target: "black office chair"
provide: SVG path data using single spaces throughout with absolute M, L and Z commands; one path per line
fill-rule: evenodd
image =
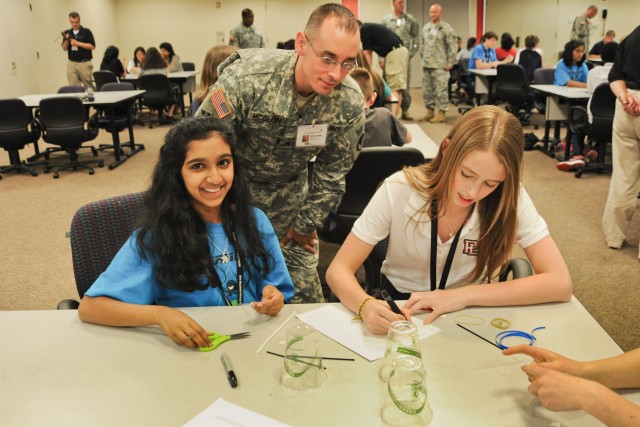
M 449 70 L 449 77 L 447 85 L 447 89 L 448 95 L 450 102 L 452 101 L 454 96 L 459 96 L 459 92 L 457 89 L 454 93 L 453 89 L 453 85 L 456 85 L 459 89 L 459 82 L 458 84 L 459 79 L 460 69 L 459 64 L 454 64 L 451 70 Z
M 539 68 L 533 71 L 533 84 L 540 85 L 550 85 L 554 84 L 554 80 L 555 68 Z M 534 96 L 534 106 L 542 113 L 544 113 L 546 109 L 546 96 L 541 93 L 536 93 Z
M 530 92 L 529 86 L 525 70 L 521 65 L 515 64 L 502 64 L 497 66 L 496 89 L 496 93 L 498 97 L 507 103 L 507 110 L 516 116 L 523 126 L 530 125 L 531 110 L 533 103 L 533 96 Z M 538 125 L 533 125 L 536 130 Z
M 142 212 L 144 193 L 132 193 L 93 202 L 83 206 L 76 212 L 71 222 L 70 235 L 72 255 L 72 261 L 78 294 L 81 299 L 100 274 L 104 272 L 122 246 L 138 226 L 138 222 Z M 76 300 L 67 299 L 58 304 L 57 309 L 77 309 L 79 304 Z
M 140 76 L 139 83 L 139 88 L 146 91 L 142 97 L 142 104 L 152 109 L 157 110 L 157 119 L 149 122 L 149 128 L 152 128 L 154 123 L 165 124 L 173 122 L 165 118 L 163 112 L 164 108 L 176 103 L 176 99 L 167 76 L 160 74 L 148 74 Z
M 85 88 L 81 85 L 64 85 L 66 86 L 62 86 L 58 89 L 57 93 L 83 93 L 85 92 Z
M 59 146 L 69 154 L 69 163 L 62 164 L 55 167 L 53 177 L 57 179 L 60 171 L 70 169 L 76 170 L 80 168 L 88 169 L 90 176 L 95 172 L 90 164 L 97 163 L 100 168 L 104 166 L 103 159 L 79 161 L 77 151 L 84 142 L 95 139 L 98 133 L 97 128 L 84 127 L 88 120 L 87 112 L 81 100 L 75 97 L 58 97 L 41 99 L 39 106 L 40 114 L 39 118 L 42 128 L 42 135 L 45 142 Z M 46 166 L 44 171 L 48 173 L 51 167 Z
M 134 118 L 136 114 L 136 98 L 116 106 L 109 110 L 103 109 L 99 109 L 91 118 L 92 125 L 98 128 L 103 129 L 112 134 L 114 139 L 117 141 L 121 148 L 121 155 L 130 157 L 145 149 L 144 144 L 135 144 L 133 129 Z M 107 83 L 102 86 L 102 92 L 117 91 L 125 91 L 134 90 L 134 86 L 130 83 Z M 128 129 L 129 135 L 129 141 L 120 143 L 119 138 L 119 132 Z M 114 144 L 101 144 L 98 150 L 110 149 L 114 149 Z M 123 149 L 128 147 L 129 151 L 125 153 Z M 113 167 L 109 166 L 110 170 Z
M 40 137 L 41 133 L 34 119 L 31 111 L 21 99 L 5 99 L 0 101 L 0 146 L 8 153 L 10 164 L 6 166 L 0 166 L 0 173 L 5 173 L 14 171 L 30 173 L 34 177 L 38 175 L 38 172 L 29 166 L 47 165 L 47 162 L 24 163 L 20 158 L 19 150 L 23 149 L 26 145 L 31 143 L 36 144 Z
M 407 166 L 415 166 L 425 162 L 424 156 L 418 149 L 407 147 L 372 147 L 362 149 L 352 168 L 345 178 L 346 184 L 345 193 L 335 212 L 329 215 L 324 224 L 318 232 L 321 239 L 330 243 L 342 244 L 351 230 L 354 223 L 364 210 L 380 184 L 385 178 Z M 366 277 L 364 289 L 373 292 L 379 287 L 380 280 L 376 280 L 376 270 L 371 268 L 377 264 L 369 259 L 364 264 Z
M 94 71 L 93 76 L 97 91 L 101 91 L 103 86 L 108 83 L 118 83 L 119 81 L 116 75 L 112 71 L 106 70 L 102 70 L 98 71 Z
M 183 71 L 195 71 L 195 63 L 191 62 L 182 62 L 182 67 Z
M 453 103 L 458 107 L 458 112 L 462 115 L 464 114 L 475 106 L 474 98 L 475 94 L 475 80 L 473 76 L 469 71 L 468 66 L 469 62 L 469 58 L 461 58 L 458 63 L 458 84 L 459 90 L 467 96 Z
M 595 143 L 597 148 L 598 156 L 595 162 L 586 163 L 585 167 L 578 169 L 575 174 L 575 178 L 579 178 L 585 173 L 594 172 L 599 173 L 612 171 L 612 165 L 606 163 L 606 154 L 608 145 L 612 140 L 613 121 L 615 112 L 615 106 L 616 98 L 610 88 L 609 84 L 603 83 L 596 88 L 591 98 L 590 108 L 593 118 L 589 126 L 586 108 L 582 106 L 571 106 L 569 113 L 569 125 L 574 133 L 579 132 L 585 133 L 589 140 Z

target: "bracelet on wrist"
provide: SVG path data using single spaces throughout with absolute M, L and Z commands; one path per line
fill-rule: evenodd
M 361 314 L 362 316 L 362 311 L 366 303 L 372 300 L 375 300 L 375 298 L 371 296 L 370 296 L 366 298 L 365 298 L 359 307 L 357 315 L 354 318 L 353 316 L 353 320 L 362 320 Z

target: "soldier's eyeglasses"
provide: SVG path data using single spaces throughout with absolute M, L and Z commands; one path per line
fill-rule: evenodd
M 305 38 L 309 44 L 312 50 L 325 66 L 332 69 L 339 64 L 342 70 L 347 72 L 351 71 L 358 66 L 357 61 L 352 59 L 347 60 L 342 62 L 339 62 L 334 59 L 330 57 L 324 56 L 319 55 L 312 45 L 306 34 L 305 33 Z

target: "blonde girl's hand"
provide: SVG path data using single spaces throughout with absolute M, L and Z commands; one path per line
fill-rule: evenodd
M 211 343 L 208 337 L 208 332 L 203 328 L 194 320 L 184 313 L 173 308 L 162 306 L 157 306 L 157 323 L 163 330 L 167 336 L 177 343 L 185 346 L 189 348 L 205 347 L 209 347 Z
M 464 309 L 467 305 L 463 287 L 457 289 L 443 290 L 439 290 L 423 292 L 416 292 L 412 293 L 404 308 L 408 310 L 411 316 L 420 310 L 431 311 L 430 315 L 425 319 L 424 324 L 429 324 L 442 314 L 458 311 Z
M 366 327 L 371 333 L 379 335 L 387 334 L 390 326 L 392 322 L 406 319 L 406 314 L 402 315 L 394 313 L 386 302 L 381 300 L 373 299 L 364 304 L 360 313 L 362 320 Z M 407 313 L 405 310 L 403 313 Z
M 274 285 L 266 285 L 262 291 L 262 300 L 259 302 L 252 302 L 251 305 L 257 312 L 268 315 L 273 316 L 277 315 L 280 312 L 284 305 L 284 296 Z

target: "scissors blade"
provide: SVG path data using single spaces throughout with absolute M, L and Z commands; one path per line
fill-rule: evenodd
M 230 335 L 230 339 L 237 339 L 246 338 L 250 337 L 250 332 L 241 332 L 243 333 L 232 334 Z

